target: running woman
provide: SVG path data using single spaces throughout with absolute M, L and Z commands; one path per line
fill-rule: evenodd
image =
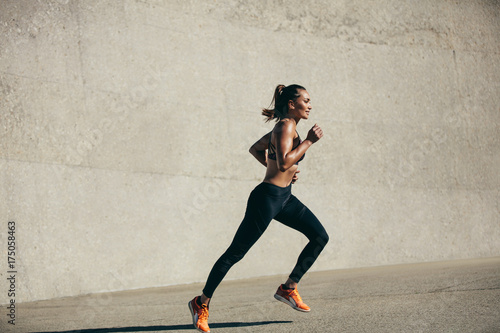
M 299 85 L 277 85 L 270 109 L 263 109 L 262 114 L 266 117 L 266 121 L 276 120 L 276 124 L 272 131 L 266 134 L 251 147 L 249 151 L 266 169 L 264 181 L 254 188 L 249 197 L 244 217 L 229 247 L 213 266 L 201 295 L 196 297 L 188 303 L 195 328 L 202 332 L 210 332 L 208 324 L 208 306 L 215 290 L 233 265 L 242 259 L 264 232 L 273 218 L 274 219 L 304 234 L 310 240 L 299 256 L 296 264 L 286 282 L 279 286 L 273 297 L 299 311 L 309 312 L 310 308 L 303 302 L 297 290 L 297 286 L 302 277 L 312 265 L 329 240 L 329 236 L 320 222 L 310 210 L 291 193 L 292 184 L 297 180 L 298 164 L 305 156 L 306 151 L 324 135 L 321 129 L 316 123 L 309 131 L 305 141 L 301 140 L 296 130 L 297 125 L 301 119 L 308 119 L 312 108 L 310 97 L 305 88 Z

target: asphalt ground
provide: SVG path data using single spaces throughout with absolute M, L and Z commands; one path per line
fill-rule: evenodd
M 224 281 L 217 290 L 211 303 L 209 323 L 212 332 L 385 332 L 500 332 L 500 257 L 491 258 L 338 270 L 307 273 L 299 286 L 299 293 L 312 310 L 308 313 L 301 313 L 274 299 L 273 295 L 279 284 L 285 281 L 286 276 L 273 276 L 233 281 Z M 0 332 L 51 332 L 68 333 L 135 332 L 195 332 L 187 303 L 202 290 L 202 284 L 183 285 L 88 295 L 17 304 L 15 326 L 8 324 L 7 309 L 3 306 L 5 314 L 1 315 Z

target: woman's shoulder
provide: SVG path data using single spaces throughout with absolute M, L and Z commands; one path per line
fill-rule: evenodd
M 292 119 L 284 118 L 286 119 L 281 119 L 275 126 L 272 132 L 273 132 L 280 137 L 285 137 L 295 139 L 296 128 L 296 124 L 294 120 Z
M 290 131 L 295 132 L 296 128 L 296 124 L 295 120 L 289 118 L 286 118 L 282 119 L 277 123 L 275 128 L 278 129 L 279 129 L 285 132 L 289 132 Z

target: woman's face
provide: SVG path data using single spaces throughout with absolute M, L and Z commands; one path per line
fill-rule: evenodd
M 307 91 L 305 90 L 301 90 L 299 91 L 300 95 L 293 103 L 293 108 L 288 109 L 290 110 L 289 111 L 295 110 L 294 111 L 300 118 L 304 119 L 308 119 L 310 111 L 312 108 L 310 97 Z

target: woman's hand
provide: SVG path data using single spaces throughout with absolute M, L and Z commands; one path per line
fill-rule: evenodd
M 270 138 L 272 132 L 269 132 L 260 139 L 250 147 L 249 151 L 263 166 L 267 167 L 267 159 L 266 150 L 268 149 L 268 145 Z
M 321 128 L 316 124 L 309 130 L 306 140 L 312 141 L 310 142 L 314 143 L 316 142 L 323 136 L 323 132 Z
M 294 175 L 293 175 L 291 183 L 294 184 L 298 179 L 298 175 L 297 175 L 300 171 L 301 170 L 296 170 L 298 171 L 295 171 Z

